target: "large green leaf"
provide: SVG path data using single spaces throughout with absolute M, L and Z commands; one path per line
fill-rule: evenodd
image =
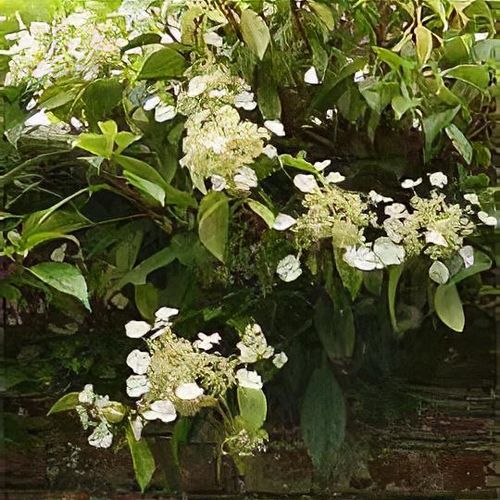
M 484 90 L 488 87 L 490 79 L 488 68 L 486 65 L 472 65 L 466 64 L 462 65 L 456 66 L 447 70 L 442 73 L 443 77 L 459 80 L 469 84 L 474 87 L 480 90 Z
M 414 29 L 416 41 L 416 48 L 417 58 L 420 64 L 420 65 L 424 65 L 430 57 L 433 47 L 432 32 L 424 26 L 420 25 Z
M 246 429 L 251 433 L 257 431 L 265 422 L 267 414 L 267 401 L 265 395 L 262 390 L 242 387 L 238 387 L 237 392 L 237 396 L 240 415 L 245 423 Z
M 242 35 L 245 42 L 259 59 L 263 59 L 265 53 L 270 41 L 270 33 L 265 21 L 260 16 L 250 9 L 247 9 L 242 12 L 240 26 Z
M 340 249 L 336 248 L 334 250 L 335 262 L 338 273 L 344 286 L 349 292 L 353 300 L 356 298 L 363 282 L 363 272 L 353 267 L 346 263 L 342 256 L 344 252 Z
M 186 62 L 183 56 L 173 49 L 168 47 L 165 47 L 149 55 L 144 62 L 142 67 L 138 75 L 138 79 L 160 79 L 181 76 L 186 68 Z
M 145 439 L 137 441 L 134 436 L 132 429 L 128 425 L 126 432 L 126 436 L 132 459 L 136 480 L 142 492 L 144 492 L 151 480 L 156 467 L 153 455 Z
M 67 411 L 74 410 L 79 403 L 79 392 L 72 392 L 66 394 L 59 399 L 50 409 L 46 415 L 50 415 L 55 413 Z
M 455 148 L 463 157 L 467 164 L 471 164 L 473 154 L 473 150 L 472 146 L 468 140 L 465 136 L 456 125 L 450 124 L 445 130 L 448 136 L 452 142 Z
M 85 279 L 78 268 L 68 263 L 46 262 L 31 267 L 27 269 L 39 279 L 45 283 L 62 292 L 73 296 L 77 298 L 84 304 L 87 309 L 91 309 L 89 304 L 87 287 Z
M 119 80 L 115 79 L 98 79 L 91 83 L 85 90 L 81 98 L 85 104 L 86 116 L 91 123 L 95 123 L 108 117 L 112 110 L 120 103 L 122 95 L 122 86 Z
M 462 332 L 465 324 L 465 317 L 463 307 L 456 285 L 452 283 L 449 284 L 439 285 L 436 290 L 434 300 L 434 306 L 437 314 L 443 323 L 456 332 Z
M 342 391 L 329 367 L 325 364 L 324 366 L 315 370 L 310 378 L 302 405 L 301 416 L 301 426 L 303 438 L 311 456 L 314 464 L 321 471 L 326 472 L 333 464 L 333 457 L 344 441 L 346 420 L 346 410 Z
M 485 253 L 475 249 L 474 252 L 474 262 L 472 266 L 463 269 L 450 278 L 449 284 L 455 283 L 455 284 L 467 278 L 476 274 L 487 270 L 491 268 L 492 264 L 491 258 Z
M 229 213 L 229 206 L 227 197 L 222 192 L 211 192 L 204 197 L 200 204 L 198 215 L 198 229 L 200 240 L 207 249 L 220 261 L 224 262 L 225 253 L 228 237 Z
M 258 215 L 262 218 L 269 228 L 272 228 L 275 220 L 275 217 L 272 211 L 267 207 L 258 201 L 249 199 L 248 204 L 252 211 Z
M 432 147 L 435 138 L 450 124 L 461 107 L 458 106 L 451 109 L 441 112 L 429 115 L 423 119 L 423 128 L 425 136 L 425 145 L 426 159 L 430 159 L 431 155 Z

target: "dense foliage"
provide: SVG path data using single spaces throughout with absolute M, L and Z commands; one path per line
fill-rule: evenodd
M 491 4 L 483 0 L 374 1 L 265 0 L 135 0 L 111 1 L 62 0 L 41 2 L 36 12 L 20 3 L 0 3 L 2 60 L 0 171 L 2 198 L 0 253 L 0 296 L 7 300 L 7 322 L 15 326 L 25 312 L 50 314 L 52 360 L 86 387 L 64 395 L 51 412 L 76 409 L 92 445 L 106 448 L 125 439 L 129 444 L 141 489 L 147 486 L 155 465 L 141 430 L 148 421 L 175 422 L 173 442 L 184 440 L 194 416 L 203 416 L 218 428 L 221 452 L 230 454 L 244 473 L 245 457 L 265 447 L 267 404 L 262 387 L 282 370 L 266 392 L 272 404 L 300 416 L 303 438 L 316 466 L 324 471 L 346 436 L 346 407 L 338 377 L 377 352 L 376 344 L 396 342 L 407 332 L 422 327 L 463 331 L 466 320 L 461 298 L 490 293 L 478 274 L 491 267 L 495 205 L 491 148 L 499 46 Z M 58 397 L 58 373 L 37 365 L 37 374 Z M 14 365 L 9 388 L 33 377 Z M 112 393 L 114 400 L 96 394 L 92 384 Z M 105 317 L 116 310 L 119 326 Z M 100 340 L 84 340 L 94 330 Z

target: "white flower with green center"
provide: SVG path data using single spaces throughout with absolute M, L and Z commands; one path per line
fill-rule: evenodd
M 213 346 L 219 344 L 222 339 L 219 333 L 214 333 L 210 335 L 207 335 L 201 332 L 197 334 L 199 339 L 193 342 L 193 346 L 203 351 L 207 351 L 213 348 Z
M 472 246 L 468 245 L 466 245 L 459 250 L 459 254 L 463 261 L 466 269 L 470 267 L 474 264 L 474 250 Z
M 297 279 L 302 273 L 300 261 L 297 257 L 291 254 L 284 258 L 278 263 L 276 271 L 278 275 L 281 280 L 287 282 L 291 282 Z
M 175 389 L 175 396 L 182 400 L 190 401 L 196 399 L 200 397 L 204 394 L 204 390 L 200 387 L 194 381 L 189 383 L 184 383 L 179 386 Z
M 142 375 L 146 373 L 151 361 L 151 357 L 149 353 L 145 352 L 135 349 L 128 355 L 126 362 L 129 367 L 133 370 L 135 374 Z
M 130 338 L 140 338 L 147 334 L 147 333 L 151 331 L 151 326 L 147 322 L 143 321 L 132 320 L 125 325 L 126 332 L 126 336 Z
M 258 183 L 257 175 L 253 169 L 249 167 L 242 167 L 237 170 L 236 174 L 233 179 L 235 184 L 236 188 L 242 191 L 248 191 L 252 188 L 257 187 Z
M 148 377 L 145 375 L 132 375 L 128 377 L 126 382 L 127 386 L 127 393 L 130 397 L 135 398 L 140 397 L 148 392 L 150 388 Z
M 373 245 L 373 252 L 384 265 L 385 266 L 402 264 L 404 262 L 405 254 L 405 249 L 401 246 L 394 243 L 390 238 L 386 237 L 380 237 L 376 239 Z
M 480 221 L 486 225 L 490 226 L 495 227 L 497 223 L 497 219 L 493 216 L 490 216 L 487 212 L 483 211 L 479 211 L 477 215 Z
M 252 389 L 261 389 L 263 386 L 262 380 L 260 376 L 257 372 L 248 370 L 244 368 L 240 368 L 242 369 L 237 370 L 236 375 L 237 380 L 240 387 Z
M 276 218 L 273 225 L 273 229 L 280 231 L 283 231 L 288 229 L 294 225 L 297 222 L 296 219 L 288 215 L 283 213 L 279 213 L 276 217 Z
M 166 399 L 164 400 L 159 400 L 151 403 L 148 410 L 142 412 L 142 417 L 147 420 L 160 420 L 165 423 L 171 422 L 175 420 L 177 416 L 176 410 L 173 404 L 170 400 Z
M 294 177 L 293 182 L 296 187 L 303 193 L 311 193 L 319 189 L 315 176 L 306 174 L 299 174 Z
M 444 284 L 448 282 L 450 274 L 448 269 L 446 265 L 439 261 L 435 261 L 429 268 L 429 277 L 435 282 L 439 284 Z
M 442 172 L 433 172 L 435 173 L 427 174 L 429 178 L 429 181 L 431 185 L 442 189 L 443 188 L 448 184 L 448 179 L 446 175 Z
M 273 363 L 276 368 L 280 369 L 287 363 L 288 359 L 287 355 L 283 352 L 279 352 L 281 353 L 276 354 L 273 359 Z
M 92 433 L 88 438 L 88 441 L 91 446 L 98 448 L 108 448 L 111 446 L 113 439 L 113 435 L 108 426 L 105 422 L 100 422 L 97 426 Z

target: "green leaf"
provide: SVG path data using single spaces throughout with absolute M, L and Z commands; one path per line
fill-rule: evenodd
M 143 285 L 135 285 L 135 304 L 141 315 L 145 319 L 149 321 L 153 321 L 155 311 L 158 309 L 160 300 L 159 299 L 159 293 L 157 288 L 152 283 L 147 283 Z
M 265 21 L 260 16 L 250 9 L 247 9 L 242 12 L 240 26 L 242 35 L 245 42 L 258 58 L 262 60 L 269 44 L 270 40 L 270 33 Z
M 398 96 L 393 97 L 391 103 L 392 108 L 394 111 L 396 120 L 400 120 L 405 113 L 409 110 L 417 107 L 421 100 L 422 99 L 411 98 L 400 95 L 396 95 Z
M 474 262 L 472 266 L 463 269 L 451 277 L 448 284 L 455 284 L 469 277 L 487 270 L 491 268 L 492 264 L 492 261 L 488 255 L 481 251 L 474 249 Z
M 68 263 L 46 262 L 31 267 L 26 269 L 39 279 L 45 283 L 62 292 L 73 296 L 79 299 L 89 311 L 91 310 L 88 297 L 87 285 L 83 276 L 78 268 Z
M 332 11 L 328 6 L 322 3 L 317 2 L 313 0 L 309 0 L 308 5 L 320 19 L 324 24 L 328 30 L 334 30 L 335 22 Z
M 22 296 L 21 292 L 18 288 L 4 280 L 0 280 L 0 298 L 4 298 L 9 301 L 15 301 L 20 300 Z
M 329 467 L 333 465 L 334 454 L 339 450 L 345 438 L 346 410 L 342 391 L 329 367 L 325 363 L 323 367 L 317 369 L 313 372 L 308 384 L 302 405 L 301 418 L 301 426 L 303 438 L 311 456 L 314 464 L 321 472 L 328 472 Z
M 192 424 L 192 419 L 185 417 L 181 417 L 175 422 L 170 443 L 172 452 L 172 456 L 174 463 L 177 467 L 180 465 L 179 458 L 180 445 L 188 443 L 189 434 Z
M 269 228 L 273 227 L 275 221 L 275 217 L 272 211 L 267 207 L 261 203 L 255 200 L 249 199 L 247 203 L 253 212 L 260 216 L 265 222 Z
M 50 409 L 47 414 L 47 416 L 55 413 L 67 411 L 74 410 L 79 403 L 79 392 L 72 392 L 67 394 L 66 394 L 59 399 Z
M 416 48 L 417 58 L 420 65 L 424 65 L 428 60 L 432 52 L 433 45 L 432 34 L 430 30 L 423 26 L 419 25 L 414 30 L 416 41 Z
M 217 192 L 211 192 L 204 197 L 200 204 L 198 215 L 198 229 L 200 240 L 205 247 L 219 260 L 223 263 L 228 237 L 229 213 L 229 206 L 227 197 L 223 193 Z
M 304 171 L 311 173 L 317 174 L 318 172 L 311 163 L 305 160 L 300 158 L 296 158 L 288 154 L 283 154 L 279 156 L 279 158 L 282 164 L 288 166 Z
M 471 163 L 473 155 L 473 150 L 472 146 L 465 136 L 456 125 L 450 124 L 445 130 L 448 136 L 452 142 L 455 148 L 463 157 L 467 164 Z
M 397 290 L 400 278 L 403 270 L 403 266 L 399 265 L 400 266 L 390 266 L 388 270 L 389 275 L 388 290 L 388 302 L 391 324 L 393 329 L 396 334 L 400 332 L 397 321 L 396 310 L 396 298 Z
M 344 252 L 335 247 L 334 251 L 336 267 L 344 287 L 348 290 L 353 300 L 355 299 L 363 282 L 363 272 L 347 264 L 342 257 L 343 253 Z
M 462 332 L 465 324 L 465 317 L 463 307 L 456 285 L 452 283 L 449 284 L 439 285 L 436 290 L 434 300 L 434 306 L 437 314 L 441 321 L 451 329 L 457 332 Z
M 129 425 L 126 430 L 126 436 L 133 463 L 133 465 L 137 482 L 142 492 L 144 492 L 151 480 L 156 467 L 153 455 L 145 439 L 137 441 L 134 436 L 133 432 Z
M 460 106 L 453 107 L 454 108 L 428 116 L 423 119 L 423 128 L 425 136 L 425 145 L 426 159 L 430 159 L 431 155 L 432 145 L 435 139 L 441 131 L 443 131 L 452 121 L 459 110 Z
M 450 78 L 462 81 L 482 91 L 488 88 L 490 78 L 488 68 L 486 65 L 458 65 L 443 72 L 442 76 L 446 78 Z
M 96 123 L 97 121 L 105 119 L 120 102 L 122 97 L 122 86 L 119 80 L 115 79 L 98 79 L 91 83 L 85 90 L 81 98 L 85 104 L 86 117 L 89 119 L 90 123 Z
M 265 395 L 262 390 L 242 387 L 238 387 L 237 391 L 238 407 L 239 405 L 240 414 L 245 424 L 246 430 L 251 433 L 256 431 L 261 428 L 265 421 L 267 416 L 267 401 Z
M 391 69 L 396 70 L 403 68 L 411 69 L 415 66 L 414 62 L 404 58 L 392 51 L 381 47 L 373 47 L 374 52 L 376 53 L 380 60 L 381 60 L 390 66 Z
M 127 180 L 135 187 L 141 192 L 157 201 L 161 206 L 165 206 L 165 201 L 166 193 L 161 187 L 154 183 L 133 174 L 127 171 L 124 171 L 124 175 Z
M 258 67 L 258 76 L 257 99 L 258 105 L 264 119 L 269 120 L 280 119 L 282 110 L 280 98 L 275 80 L 274 79 L 271 64 L 266 64 L 267 60 Z
M 181 76 L 186 68 L 186 62 L 183 56 L 173 49 L 168 47 L 165 47 L 149 55 L 144 62 L 142 67 L 137 77 L 139 80 L 144 79 L 161 79 Z

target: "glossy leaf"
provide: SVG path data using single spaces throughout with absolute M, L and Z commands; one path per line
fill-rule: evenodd
M 451 123 L 445 130 L 448 136 L 452 142 L 455 148 L 463 157 L 467 164 L 471 163 L 473 155 L 473 150 L 472 146 L 465 136 L 458 127 Z
M 237 392 L 237 396 L 240 415 L 245 423 L 247 431 L 251 433 L 256 431 L 262 427 L 266 419 L 267 413 L 267 401 L 265 395 L 262 390 L 242 387 L 238 387 Z
M 456 285 L 452 283 L 450 284 L 440 285 L 436 288 L 434 300 L 434 306 L 437 314 L 443 323 L 451 329 L 457 332 L 462 332 L 465 324 L 465 317 L 463 307 Z
M 147 442 L 144 438 L 138 441 L 135 438 L 132 429 L 128 425 L 126 432 L 127 441 L 132 459 L 136 480 L 142 492 L 144 492 L 151 480 L 156 467 L 155 460 Z
M 259 59 L 263 59 L 265 53 L 270 42 L 270 34 L 269 29 L 263 19 L 253 11 L 250 9 L 246 9 L 242 12 L 240 26 L 242 35 L 245 42 Z
M 54 403 L 46 415 L 48 416 L 55 413 L 67 411 L 74 410 L 79 403 L 79 392 L 70 392 L 61 397 L 56 403 Z
M 258 215 L 262 218 L 269 228 L 272 228 L 275 220 L 275 217 L 272 211 L 267 207 L 258 201 L 249 199 L 248 204 L 252 211 Z
M 217 192 L 211 192 L 204 197 L 200 204 L 198 215 L 198 228 L 200 240 L 205 247 L 220 261 L 224 262 L 225 258 L 225 254 L 228 237 L 229 213 L 229 206 L 227 197 L 223 193 Z
M 165 47 L 151 54 L 145 60 L 137 78 L 140 80 L 149 79 L 162 79 L 181 76 L 186 68 L 186 62 L 183 56 L 173 49 L 168 47 Z

